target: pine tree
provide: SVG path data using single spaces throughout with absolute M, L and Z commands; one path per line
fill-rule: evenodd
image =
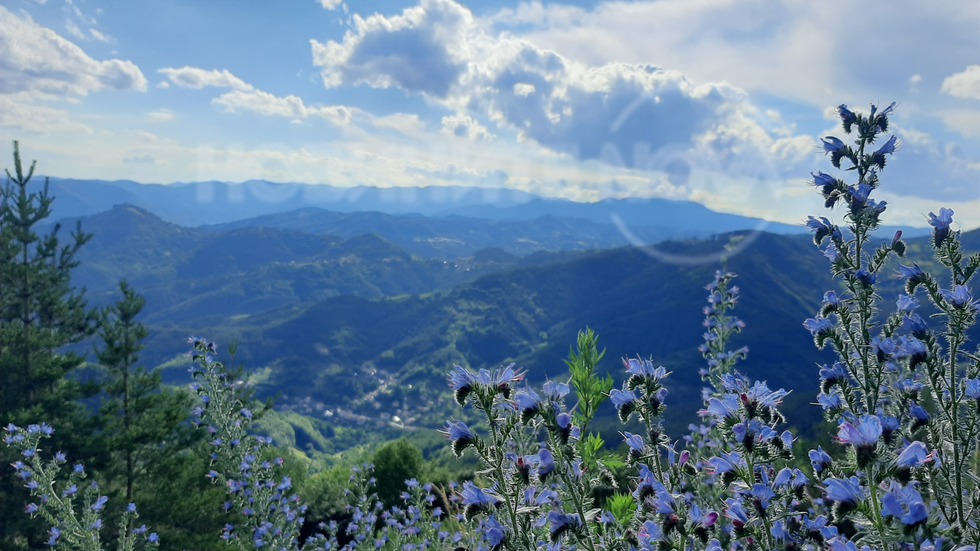
M 6 181 L 0 194 L 0 382 L 0 422 L 21 424 L 46 422 L 58 428 L 53 444 L 70 454 L 80 455 L 91 433 L 90 417 L 77 400 L 94 393 L 95 387 L 79 377 L 68 376 L 84 364 L 84 357 L 66 348 L 82 341 L 94 331 L 95 313 L 87 307 L 83 293 L 71 287 L 71 271 L 79 264 L 75 257 L 91 236 L 82 232 L 80 223 L 64 244 L 59 237 L 60 224 L 44 232 L 41 227 L 51 218 L 53 198 L 49 193 L 47 179 L 41 190 L 32 190 L 30 184 L 37 163 L 32 163 L 25 173 L 20 156 L 18 143 L 14 141 L 13 174 L 6 170 Z M 11 549 L 23 546 L 25 537 L 22 490 L 13 483 L 11 476 L 0 477 L 0 531 L 0 548 Z M 10 462 L 3 456 L 3 465 Z

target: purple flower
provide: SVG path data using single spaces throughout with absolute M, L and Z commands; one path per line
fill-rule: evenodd
M 929 224 L 934 227 L 934 243 L 936 247 L 940 246 L 950 234 L 950 228 L 954 211 L 947 208 L 941 208 L 938 216 L 930 211 L 929 216 Z
M 739 468 L 747 468 L 747 464 L 745 460 L 739 452 L 735 451 L 729 453 L 723 452 L 718 456 L 709 458 L 707 462 L 709 472 L 714 475 L 730 476 L 735 474 Z
M 663 530 L 659 524 L 651 520 L 645 521 L 637 536 L 640 544 L 640 549 L 644 551 L 653 551 L 659 549 L 659 544 L 664 538 Z
M 578 531 L 582 526 L 581 518 L 575 514 L 568 514 L 561 511 L 551 511 L 548 515 L 548 521 L 550 525 L 550 538 L 552 542 L 556 542 L 560 539 L 562 535 L 569 531 Z
M 974 301 L 971 293 L 968 287 L 964 285 L 957 285 L 951 290 L 940 289 L 940 293 L 945 301 L 956 309 L 967 310 L 974 312 L 980 311 L 980 301 Z
M 848 150 L 844 143 L 839 139 L 832 136 L 822 138 L 824 152 L 831 154 L 831 164 L 836 168 L 840 168 L 840 162 L 843 157 L 848 154 Z
M 458 458 L 466 448 L 476 442 L 476 437 L 466 424 L 462 421 L 447 421 L 447 428 L 444 432 L 450 441 L 454 453 Z
M 449 375 L 449 384 L 454 392 L 454 398 L 460 406 L 465 405 L 466 398 L 472 391 L 475 383 L 475 379 L 472 373 L 462 367 L 457 365 L 452 370 Z
M 852 126 L 857 122 L 857 118 L 856 114 L 847 108 L 846 104 L 842 104 L 838 106 L 837 111 L 841 119 L 845 133 L 850 133 L 852 130 Z
M 523 422 L 527 422 L 539 413 L 542 401 L 539 395 L 531 389 L 518 391 L 515 395 L 514 399 L 517 409 L 521 415 Z
M 640 435 L 624 432 L 622 434 L 629 449 L 630 454 L 635 457 L 640 457 L 644 454 L 645 448 L 645 444 L 642 437 Z
M 806 319 L 803 324 L 804 328 L 811 332 L 814 337 L 817 337 L 828 334 L 834 329 L 834 322 L 827 318 L 819 316 L 818 317 Z
M 495 507 L 500 504 L 502 500 L 496 494 L 478 487 L 471 482 L 465 482 L 460 494 L 466 518 L 471 518 L 478 513 Z
M 613 389 L 610 393 L 610 398 L 618 413 L 619 417 L 622 422 L 627 422 L 630 416 L 637 406 L 638 398 L 636 394 L 631 390 L 627 390 Z
M 556 465 L 553 454 L 546 448 L 542 448 L 538 454 L 538 460 L 537 473 L 541 482 L 544 482 L 551 473 L 556 469 Z
M 856 424 L 846 421 L 840 424 L 837 437 L 840 442 L 844 444 L 848 444 L 858 447 L 872 447 L 876 445 L 882 433 L 882 428 L 880 420 L 876 415 L 866 415 Z
M 841 238 L 840 230 L 825 217 L 816 218 L 810 215 L 805 225 L 813 232 L 813 241 L 818 246 L 822 243 L 823 239 L 829 236 L 836 240 Z
M 826 495 L 828 499 L 837 503 L 853 506 L 863 499 L 865 492 L 856 476 L 846 479 L 831 478 L 825 481 Z
M 49 532 L 50 537 L 47 543 L 47 545 L 52 547 L 57 545 L 61 534 L 61 530 L 57 527 L 52 527 Z
M 892 517 L 900 520 L 907 527 L 917 526 L 928 519 L 928 511 L 921 495 L 912 485 L 902 487 L 896 484 L 882 498 L 882 517 L 887 518 Z
M 906 446 L 900 453 L 894 462 L 899 468 L 908 469 L 922 466 L 930 462 L 934 459 L 934 454 L 928 453 L 925 444 L 919 441 L 913 441 Z
M 631 374 L 626 387 L 631 390 L 646 382 L 651 382 L 656 383 L 670 375 L 663 366 L 659 366 L 655 367 L 652 360 L 646 359 L 627 359 L 623 360 L 626 371 Z
M 735 498 L 729 498 L 725 500 L 726 505 L 725 516 L 731 520 L 736 531 L 741 530 L 749 523 L 749 518 L 740 499 Z
M 494 516 L 490 516 L 482 525 L 482 529 L 485 539 L 490 545 L 491 550 L 495 550 L 501 548 L 507 539 L 507 533 L 506 529 Z
M 740 403 L 737 395 L 733 394 L 726 394 L 720 398 L 716 397 L 711 397 L 708 401 L 706 408 L 697 412 L 702 416 L 709 416 L 714 417 L 716 421 L 723 422 L 727 419 L 731 418 L 733 419 L 738 417 Z

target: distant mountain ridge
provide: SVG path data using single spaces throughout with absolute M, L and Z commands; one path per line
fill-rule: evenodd
M 652 227 L 678 236 L 695 234 L 706 235 L 742 230 L 762 229 L 774 233 L 803 233 L 802 220 L 800 226 L 772 223 L 759 219 L 715 212 L 697 203 L 654 198 L 646 199 L 608 199 L 593 203 L 580 203 L 562 199 L 545 198 L 513 189 L 452 186 L 404 187 L 385 188 L 361 186 L 346 188 L 324 185 L 277 183 L 255 180 L 240 183 L 208 182 L 162 184 L 143 184 L 131 181 L 82 180 L 50 178 L 51 193 L 59 199 L 54 206 L 54 219 L 93 215 L 108 210 L 118 204 L 130 204 L 151 211 L 164 220 L 187 226 L 220 224 L 311 207 L 338 212 L 375 212 L 393 215 L 416 214 L 427 216 L 443 216 L 456 215 L 494 220 L 529 220 L 545 216 L 580 219 L 607 225 L 619 223 L 632 227 Z

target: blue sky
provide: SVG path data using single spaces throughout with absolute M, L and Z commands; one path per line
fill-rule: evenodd
M 962 228 L 980 227 L 980 32 L 980 3 L 968 0 L 939 3 L 770 0 L 663 0 L 648 2 L 458 2 L 451 0 L 352 2 L 313 0 L 263 2 L 172 0 L 101 2 L 82 0 L 8 0 L 0 9 L 0 164 L 8 166 L 11 140 L 20 139 L 25 156 L 38 159 L 41 173 L 62 177 L 135 180 L 150 183 L 253 179 L 339 185 L 413 186 L 457 184 L 520 189 L 543 195 L 589 201 L 610 197 L 661 197 L 695 200 L 715 209 L 797 224 L 819 209 L 820 199 L 806 182 L 811 171 L 830 168 L 819 147 L 819 137 L 839 131 L 832 108 L 841 103 L 865 111 L 870 103 L 899 102 L 892 124 L 903 145 L 884 173 L 878 199 L 888 201 L 887 223 L 922 226 L 929 211 L 951 205 Z

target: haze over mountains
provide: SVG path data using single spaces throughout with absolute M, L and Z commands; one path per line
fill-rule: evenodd
M 433 189 L 403 190 L 363 189 L 357 194 L 327 198 L 311 207 L 301 187 L 272 202 L 266 183 L 159 186 L 100 182 L 52 181 L 56 214 L 75 213 L 93 238 L 82 250 L 75 282 L 87 288 L 91 302 L 102 305 L 117 300 L 117 282 L 124 278 L 148 299 L 144 319 L 151 331 L 142 359 L 150 366 L 182 366 L 183 341 L 192 333 L 239 346 L 236 358 L 249 368 L 262 396 L 277 396 L 277 407 L 361 427 L 437 427 L 451 407 L 443 378 L 453 363 L 480 368 L 513 362 L 528 369 L 532 380 L 563 376 L 565 357 L 577 331 L 591 326 L 610 353 L 601 370 L 619 375 L 619 357 L 649 354 L 674 372 L 670 386 L 681 425 L 692 419 L 701 383 L 697 375 L 704 287 L 726 256 L 728 268 L 738 273 L 744 299 L 738 313 L 749 325 L 737 343 L 752 349 L 745 368 L 751 376 L 797 391 L 790 406 L 806 409 L 816 383 L 816 363 L 822 360 L 801 322 L 815 313 L 824 289 L 832 287 L 826 261 L 799 227 L 765 226 L 795 232 L 782 235 L 758 231 L 759 221 L 715 213 L 694 204 L 654 200 L 576 204 L 509 192 L 496 206 L 479 203 L 483 190 L 458 188 L 450 204 Z M 930 249 L 926 238 L 910 240 L 910 254 L 919 256 Z M 183 367 L 167 371 L 170 382 L 185 383 Z M 980 233 L 963 236 L 966 246 L 980 246 Z M 143 204 L 120 204 L 87 214 L 120 199 Z M 897 280 L 884 286 L 897 291 Z M 621 225 L 608 222 L 615 213 Z

